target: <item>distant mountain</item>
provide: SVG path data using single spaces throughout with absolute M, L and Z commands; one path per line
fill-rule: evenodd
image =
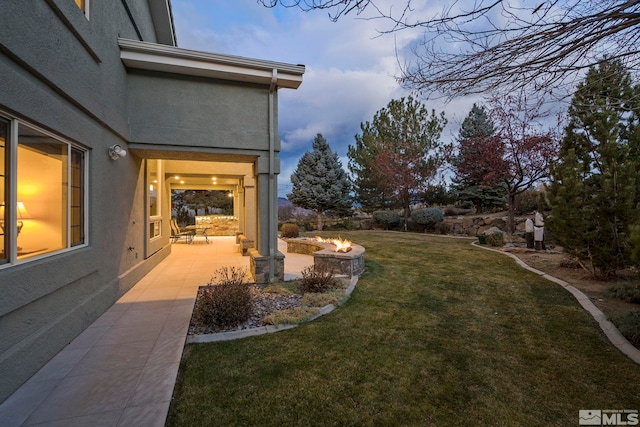
M 286 198 L 278 197 L 278 207 L 292 206 L 291 202 L 287 199 Z

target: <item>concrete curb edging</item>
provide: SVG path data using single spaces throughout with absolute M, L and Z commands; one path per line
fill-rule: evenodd
M 227 341 L 239 339 L 292 329 L 298 326 L 298 324 L 283 324 L 281 325 L 271 325 L 241 330 L 209 334 L 193 335 L 187 336 L 186 340 L 186 344 L 197 343 L 205 343 Z M 328 304 L 320 309 L 319 311 L 302 323 L 310 322 L 335 310 L 336 306 L 333 304 Z M 342 302 L 346 302 L 350 297 L 355 287 L 358 280 L 358 276 L 354 276 L 350 278 L 350 283 L 345 292 L 345 296 Z
M 475 242 L 470 243 L 476 247 L 506 255 L 512 258 L 523 268 L 539 275 L 544 278 L 561 286 L 573 295 L 582 307 L 590 313 L 611 343 L 619 350 L 636 363 L 640 365 L 640 350 L 633 346 L 619 331 L 612 322 L 608 320 L 603 312 L 595 306 L 589 298 L 582 292 L 567 282 L 547 274 L 528 265 L 514 254 L 482 246 Z

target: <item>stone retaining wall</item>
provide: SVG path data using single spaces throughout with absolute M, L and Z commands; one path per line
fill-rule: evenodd
M 207 236 L 234 236 L 239 230 L 239 221 L 237 217 L 222 215 L 209 215 L 205 216 L 195 216 L 195 222 L 197 227 L 207 228 Z
M 448 234 L 458 235 L 475 236 L 481 235 L 487 230 L 493 227 L 497 227 L 503 231 L 507 232 L 507 217 L 485 217 L 475 216 L 473 217 L 463 216 L 457 217 L 445 217 L 444 222 L 450 225 L 451 228 Z M 526 217 L 516 217 L 516 233 L 524 233 Z

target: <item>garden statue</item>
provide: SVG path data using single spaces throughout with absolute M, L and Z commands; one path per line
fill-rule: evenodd
M 533 249 L 534 247 L 534 223 L 529 217 L 525 222 L 525 234 L 526 244 L 528 249 Z
M 535 250 L 541 250 L 545 249 L 544 242 L 544 220 L 542 216 L 539 212 L 536 212 L 534 217 L 535 217 L 534 228 L 534 232 Z

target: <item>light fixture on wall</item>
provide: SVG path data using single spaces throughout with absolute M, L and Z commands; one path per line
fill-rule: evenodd
M 116 160 L 120 158 L 121 157 L 126 157 L 127 153 L 127 151 L 123 149 L 120 145 L 116 144 L 110 147 L 109 146 L 108 152 L 111 159 Z

